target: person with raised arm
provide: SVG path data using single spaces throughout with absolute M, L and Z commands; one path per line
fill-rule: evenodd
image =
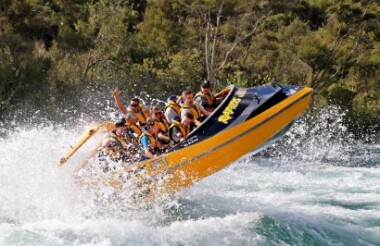
M 145 108 L 143 104 L 141 104 L 140 99 L 136 98 L 132 98 L 128 107 L 127 106 L 126 108 L 121 99 L 121 95 L 122 93 L 117 87 L 113 92 L 113 96 L 116 104 L 118 108 L 123 115 L 127 115 L 127 112 L 131 112 L 135 113 L 140 126 L 144 126 L 149 115 L 149 111 Z

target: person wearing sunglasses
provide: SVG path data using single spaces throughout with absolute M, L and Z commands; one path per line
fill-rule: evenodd
M 211 83 L 209 80 L 206 80 L 201 83 L 201 91 L 198 92 L 194 97 L 195 101 L 200 105 L 202 105 L 207 111 L 212 112 L 216 107 L 216 102 L 214 97 L 212 93 L 211 92 L 212 88 Z
M 140 126 L 144 126 L 146 123 L 146 121 L 149 116 L 149 112 L 143 105 L 138 98 L 132 98 L 130 102 L 130 104 L 127 109 L 128 112 L 131 112 L 136 114 L 137 120 L 139 122 Z
M 131 112 L 135 113 L 138 121 L 140 125 L 141 126 L 145 125 L 147 119 L 149 115 L 149 111 L 143 106 L 138 98 L 135 98 L 131 99 L 129 106 L 126 108 L 121 99 L 121 95 L 122 93 L 117 87 L 113 92 L 114 99 L 118 108 L 124 116 L 128 113 L 126 112 Z
M 161 110 L 158 106 L 155 106 L 151 108 L 151 116 L 153 119 L 157 119 L 160 123 L 160 129 L 163 133 L 167 133 L 170 125 L 165 116 Z

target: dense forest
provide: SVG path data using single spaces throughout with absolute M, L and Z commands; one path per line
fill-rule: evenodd
M 90 86 L 110 88 L 118 86 L 128 95 L 147 93 L 164 99 L 169 93 L 180 92 L 186 87 L 198 89 L 200 81 L 208 77 L 213 83 L 216 90 L 233 83 L 243 86 L 250 86 L 274 82 L 314 87 L 313 104 L 315 108 L 335 104 L 347 111 L 347 119 L 352 125 L 368 127 L 376 125 L 380 122 L 380 0 L 292 0 L 288 1 L 270 0 L 53 0 L 1 0 L 0 7 L 0 121 L 13 113 L 18 109 L 38 108 L 52 113 L 68 104 L 74 106 L 80 103 L 80 93 Z

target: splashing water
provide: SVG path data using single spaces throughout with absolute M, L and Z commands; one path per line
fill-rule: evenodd
M 172 197 L 147 208 L 128 207 L 122 193 L 116 194 L 108 186 L 92 192 L 76 184 L 72 174 L 74 163 L 80 161 L 90 148 L 84 146 L 64 168 L 57 168 L 55 164 L 84 131 L 88 123 L 84 120 L 74 127 L 65 127 L 55 124 L 45 124 L 17 127 L 4 138 L 0 138 L 0 154 L 2 158 L 0 164 L 0 245 L 168 245 L 333 245 L 380 245 L 380 144 L 366 144 L 354 139 L 341 124 L 342 113 L 333 107 L 323 112 L 311 124 L 302 119 L 296 123 L 285 137 L 262 154 L 249 156 Z

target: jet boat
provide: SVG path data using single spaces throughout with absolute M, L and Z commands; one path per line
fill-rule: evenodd
M 123 169 L 112 172 L 111 176 L 107 176 L 107 183 L 116 188 L 123 188 L 125 179 L 132 176 L 143 183 L 148 185 L 148 194 L 153 196 L 164 193 L 174 193 L 191 185 L 222 169 L 252 151 L 260 151 L 285 133 L 296 119 L 308 108 L 310 101 L 312 88 L 289 85 L 280 85 L 275 83 L 271 85 L 265 85 L 248 88 L 242 88 L 232 85 L 215 95 L 221 103 L 205 121 L 188 135 L 186 139 L 170 149 L 165 153 L 151 159 L 131 164 Z M 101 127 L 112 128 L 111 124 L 103 124 L 89 131 L 82 139 L 81 143 L 88 138 Z M 61 165 L 76 151 L 75 147 L 62 159 Z M 83 164 L 75 170 L 81 170 Z M 96 155 L 96 150 L 90 156 Z

